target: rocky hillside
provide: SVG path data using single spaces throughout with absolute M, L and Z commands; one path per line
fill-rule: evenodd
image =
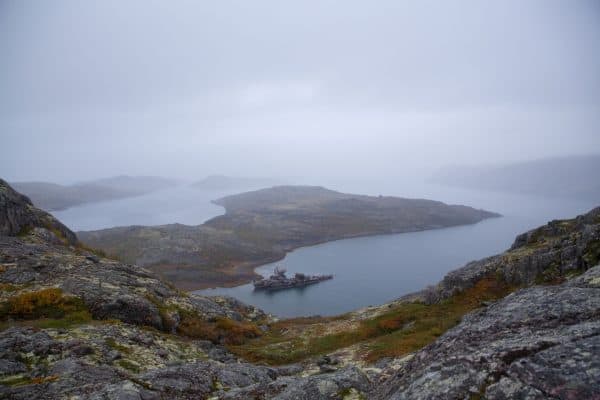
M 8 185 L 4 180 L 0 179 L 0 235 L 13 236 L 17 235 L 21 236 L 25 236 L 32 233 L 54 242 L 62 242 L 72 245 L 78 243 L 75 234 L 49 214 L 33 206 L 31 200 L 27 197 L 17 192 Z
M 451 205 L 429 200 L 365 196 L 340 193 L 319 187 L 301 186 L 281 186 L 225 197 L 214 202 L 225 207 L 226 213 L 199 226 L 187 226 L 179 224 L 151 227 L 125 227 L 78 233 L 81 239 L 86 243 L 128 262 L 144 265 L 182 289 L 191 290 L 214 286 L 246 283 L 255 278 L 254 267 L 283 258 L 287 252 L 300 247 L 343 238 L 424 230 L 479 222 L 484 219 L 499 216 L 494 213 L 465 206 Z
M 600 399 L 600 267 L 595 267 L 579 277 L 557 286 L 539 286 L 516 292 L 497 302 L 465 316 L 460 324 L 446 333 L 437 341 L 414 355 L 373 392 L 372 399 L 455 399 L 459 398 L 502 399 Z
M 0 397 L 17 398 L 64 398 L 75 394 L 92 399 L 95 392 L 97 396 L 124 396 L 133 381 L 122 381 L 126 377 L 150 368 L 165 367 L 169 363 L 183 362 L 200 363 L 206 373 L 211 369 L 227 374 L 227 369 L 219 366 L 236 360 L 217 344 L 235 343 L 260 334 L 257 322 L 268 319 L 261 311 L 230 298 L 220 297 L 207 298 L 183 293 L 163 282 L 151 273 L 139 267 L 110 260 L 80 245 L 74 234 L 48 214 L 34 207 L 27 197 L 18 194 L 4 182 L 0 181 L 0 315 Z M 228 379 L 247 379 L 243 369 L 227 375 Z M 213 390 L 211 377 L 209 383 L 197 392 Z
M 143 268 L 110 260 L 72 241 L 64 240 L 54 220 L 2 182 L 0 189 L 0 225 L 13 227 L 0 232 L 0 399 L 241 399 L 317 400 L 334 399 L 600 399 L 600 266 L 593 267 L 600 258 L 600 208 L 572 220 L 556 221 L 518 237 L 511 251 L 473 263 L 449 274 L 440 284 L 391 303 L 335 317 L 274 321 L 259 310 L 228 298 L 194 296 L 176 290 Z

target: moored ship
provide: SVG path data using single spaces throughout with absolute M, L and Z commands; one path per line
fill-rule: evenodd
M 332 279 L 334 275 L 307 275 L 300 273 L 296 273 L 293 277 L 289 278 L 285 275 L 287 271 L 283 268 L 276 267 L 273 274 L 268 278 L 254 280 L 253 282 L 255 290 L 280 290 L 284 289 L 302 287 L 317 283 L 326 280 Z

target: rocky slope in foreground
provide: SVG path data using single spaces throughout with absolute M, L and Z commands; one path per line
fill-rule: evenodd
M 595 267 L 581 276 L 559 286 L 535 287 L 517 292 L 488 307 L 466 316 L 458 326 L 449 331 L 433 344 L 420 351 L 405 365 L 374 392 L 372 399 L 453 399 L 466 397 L 492 399 L 599 399 L 600 393 L 600 267 Z
M 450 275 L 437 286 L 389 304 L 330 319 L 324 325 L 312 320 L 281 321 L 287 324 L 285 331 L 258 310 L 227 298 L 211 298 L 189 295 L 172 288 L 142 268 L 105 259 L 67 239 L 71 233 L 57 229 L 59 222 L 37 209 L 0 180 L 0 226 L 13 228 L 0 232 L 0 398 L 21 399 L 295 399 L 512 399 L 600 399 L 600 266 L 594 267 L 600 257 L 600 208 L 573 220 L 557 221 L 519 237 L 510 252 L 468 265 Z M 337 327 L 347 335 L 359 321 L 385 332 L 377 338 L 356 338 L 359 345 L 334 351 L 330 357 L 313 358 L 280 367 L 262 366 L 243 361 L 226 348 L 241 354 L 247 345 L 256 350 L 260 340 L 251 337 L 275 335 L 290 339 L 316 324 L 313 339 L 329 339 L 328 332 Z M 412 344 L 424 331 L 415 331 L 423 320 L 436 315 L 434 310 L 453 311 L 465 296 L 474 310 L 447 332 L 437 329 L 433 343 L 421 349 L 406 347 L 405 339 Z M 390 355 L 365 361 L 341 354 L 374 344 Z M 490 295 L 472 291 L 483 283 L 489 288 L 517 291 L 495 302 L 478 303 L 480 298 L 493 299 Z M 407 319 L 398 318 L 408 306 L 411 313 Z M 443 313 L 433 328 L 444 326 Z M 457 312 L 465 314 L 470 308 L 464 307 Z M 327 347 L 322 347 L 319 354 L 328 353 Z
M 288 252 L 296 248 L 338 239 L 378 234 L 400 233 L 475 223 L 498 214 L 463 206 L 451 205 L 429 200 L 363 196 L 340 193 L 319 187 L 299 186 L 281 186 L 226 197 L 214 202 L 225 207 L 227 214 L 211 219 L 201 226 L 171 225 L 151 227 L 132 226 L 79 233 L 79 237 L 86 243 L 128 262 L 142 265 L 156 272 L 180 288 L 188 290 L 246 283 L 255 278 L 254 267 L 281 259 Z

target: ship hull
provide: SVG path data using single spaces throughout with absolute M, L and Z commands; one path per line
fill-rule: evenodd
M 300 288 L 319 283 L 323 281 L 332 279 L 334 276 L 323 276 L 316 278 L 308 279 L 301 281 L 295 281 L 291 280 L 275 282 L 266 282 L 262 281 L 254 282 L 254 290 L 271 291 L 275 291 L 288 289 L 295 288 Z

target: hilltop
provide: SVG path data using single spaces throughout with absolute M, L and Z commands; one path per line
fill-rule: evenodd
M 83 204 L 117 199 L 137 196 L 174 186 L 176 182 L 172 180 L 158 177 L 144 176 L 117 176 L 115 177 L 107 178 L 70 185 L 63 185 L 46 182 L 15 182 L 11 185 L 17 190 L 27 195 L 37 207 L 49 211 L 57 211 Z
M 508 252 L 468 264 L 448 274 L 440 283 L 387 304 L 328 318 L 316 317 L 277 321 L 255 308 L 226 297 L 204 297 L 178 291 L 144 268 L 115 261 L 81 245 L 73 233 L 0 179 L 0 397 L 15 399 L 218 399 L 339 400 L 362 399 L 451 399 L 462 398 L 500 400 L 511 398 L 553 399 L 594 398 L 600 396 L 600 253 L 600 207 L 571 220 L 558 220 L 518 236 Z
M 409 232 L 475 223 L 499 214 L 464 206 L 451 205 L 429 200 L 347 194 L 313 186 L 280 186 L 224 197 L 214 202 L 226 208 L 226 214 L 214 218 L 199 226 L 189 226 L 178 224 L 158 226 L 132 226 L 77 233 L 84 242 L 128 262 L 142 265 L 156 272 L 180 288 L 189 290 L 215 286 L 234 285 L 248 282 L 255 277 L 254 267 L 283 258 L 287 252 L 299 247 L 352 237 Z

